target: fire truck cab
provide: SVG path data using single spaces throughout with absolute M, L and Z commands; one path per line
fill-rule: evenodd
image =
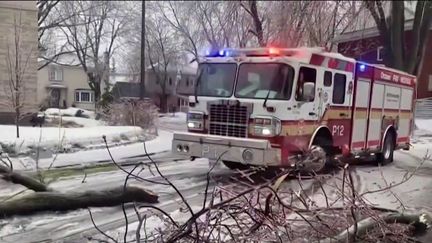
M 356 157 L 367 154 L 375 156 L 379 162 L 387 163 L 393 161 L 393 150 L 403 148 L 408 150 L 413 121 L 413 112 L 416 78 L 404 72 L 381 66 L 363 63 L 336 53 L 327 52 L 321 48 L 299 48 L 287 49 L 265 48 L 225 49 L 207 56 L 200 62 L 195 87 L 195 94 L 189 97 L 189 111 L 187 117 L 188 132 L 178 132 L 173 135 L 172 152 L 196 158 L 201 157 L 213 160 L 222 160 L 230 169 L 247 165 L 307 168 L 316 171 L 322 170 L 333 156 L 345 157 Z

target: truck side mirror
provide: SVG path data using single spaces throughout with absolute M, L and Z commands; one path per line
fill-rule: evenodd
M 305 82 L 303 85 L 303 91 L 302 100 L 305 101 L 310 102 L 308 101 L 313 101 L 315 96 L 315 83 L 311 82 Z

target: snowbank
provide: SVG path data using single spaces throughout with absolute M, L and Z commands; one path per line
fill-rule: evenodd
M 52 162 L 54 166 L 83 165 L 95 163 L 102 161 L 109 161 L 111 159 L 106 148 L 97 149 L 53 155 L 53 157 L 42 159 L 39 162 L 40 167 L 48 167 Z M 133 143 L 126 145 L 118 146 L 110 148 L 113 158 L 118 162 L 132 157 L 141 156 L 145 154 L 143 143 Z M 172 133 L 167 131 L 159 130 L 158 135 L 155 139 L 145 142 L 147 153 L 158 153 L 171 150 L 171 146 L 173 137 Z M 109 134 L 106 139 L 112 139 Z
M 177 112 L 173 115 L 172 113 L 160 114 L 160 119 L 167 121 L 182 121 L 186 122 L 187 114 L 183 112 Z
M 186 122 L 187 118 L 187 114 L 183 112 L 178 112 L 173 116 L 172 112 L 171 114 L 160 114 L 160 116 L 158 120 L 159 127 L 165 129 L 165 130 L 176 131 L 187 131 Z
M 68 122 L 71 122 L 83 127 L 92 127 L 108 125 L 104 121 L 100 120 L 91 119 L 80 117 L 75 117 L 63 116 L 61 117 L 63 124 L 64 124 Z M 60 116 L 56 115 L 48 115 L 45 123 L 49 123 L 49 125 L 54 126 L 59 125 L 60 120 Z
M 426 119 L 416 119 L 415 122 L 416 128 L 418 129 L 427 131 L 432 133 L 432 120 Z
M 0 133 L 2 136 L 0 141 L 4 150 L 13 147 L 16 153 L 25 152 L 38 146 L 38 145 L 44 149 L 63 148 L 70 146 L 84 147 L 88 145 L 97 144 L 102 144 L 103 142 L 102 136 L 105 135 L 109 142 L 122 140 L 135 141 L 140 140 L 144 133 L 143 129 L 139 127 L 127 126 L 98 126 L 78 128 L 38 127 L 20 127 L 20 138 L 16 138 L 15 126 L 11 125 L 0 125 Z
M 84 117 L 93 118 L 94 120 L 95 116 L 95 112 L 77 108 L 71 107 L 66 109 L 50 108 L 45 111 L 46 116 L 47 115 L 55 116 L 59 116 L 59 115 L 72 117 L 76 116 L 77 113 L 80 109 L 82 112 L 82 114 Z

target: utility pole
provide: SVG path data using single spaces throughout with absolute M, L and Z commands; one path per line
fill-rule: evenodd
M 145 95 L 145 69 L 144 65 L 145 65 L 144 59 L 145 39 L 145 1 L 143 0 L 142 3 L 142 19 L 141 42 L 141 57 L 140 76 L 140 99 L 143 100 Z

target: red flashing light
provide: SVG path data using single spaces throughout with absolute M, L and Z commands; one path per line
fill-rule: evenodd
M 269 54 L 272 55 L 279 55 L 280 54 L 280 50 L 276 48 L 269 48 Z

